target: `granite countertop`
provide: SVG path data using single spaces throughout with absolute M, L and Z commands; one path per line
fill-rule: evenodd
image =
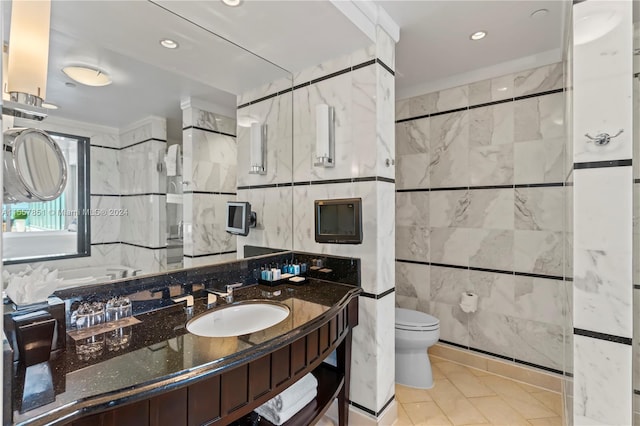
M 34 392 L 32 381 L 23 369 L 14 369 L 14 424 L 34 425 L 66 422 L 82 413 L 96 412 L 113 406 L 147 398 L 162 392 L 183 386 L 195 380 L 219 373 L 221 370 L 258 357 L 292 341 L 324 322 L 361 291 L 357 287 L 316 280 L 308 280 L 303 286 L 285 285 L 270 287 L 258 285 L 235 290 L 235 302 L 256 299 L 264 299 L 288 305 L 291 313 L 287 319 L 267 329 L 237 337 L 213 338 L 195 336 L 186 330 L 185 325 L 189 318 L 182 304 L 135 316 L 142 322 L 122 330 L 125 335 L 130 335 L 128 347 L 110 351 L 106 348 L 93 359 L 83 360 L 78 357 L 74 340 L 67 336 L 67 349 L 49 362 L 50 375 L 45 371 L 36 372 L 39 382 L 50 377 L 52 391 L 37 397 L 53 400 L 45 405 L 20 413 L 17 408 L 26 392 Z M 206 311 L 206 293 L 195 293 L 194 317 Z M 271 293 L 281 289 L 281 295 L 271 297 L 265 292 Z M 224 301 L 211 310 L 224 307 Z M 48 364 L 40 364 L 45 370 Z

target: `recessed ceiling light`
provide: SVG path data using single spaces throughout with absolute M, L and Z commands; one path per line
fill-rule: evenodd
M 486 37 L 487 33 L 486 31 L 478 31 L 476 32 L 475 32 L 470 35 L 470 39 L 475 41 L 480 40 Z
M 89 86 L 99 87 L 108 85 L 112 83 L 110 76 L 103 71 L 98 69 L 84 66 L 68 66 L 61 69 L 68 77 L 77 82 Z
M 175 41 L 171 39 L 165 38 L 166 39 L 161 39 L 160 42 L 161 46 L 162 46 L 168 49 L 175 49 L 179 47 L 179 44 Z
M 43 102 L 41 105 L 42 107 L 47 109 L 56 110 L 59 108 L 57 105 L 50 103 Z
M 242 0 L 222 0 L 222 2 L 226 5 L 231 7 L 235 7 L 239 6 L 242 2 Z
M 530 17 L 536 19 L 542 18 L 542 17 L 546 16 L 549 12 L 549 10 L 544 8 L 535 11 L 531 13 Z

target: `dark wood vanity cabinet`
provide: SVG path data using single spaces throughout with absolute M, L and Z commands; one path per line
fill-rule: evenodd
M 172 390 L 147 399 L 118 407 L 73 421 L 72 426 L 156 426 L 165 425 L 169 426 L 226 425 L 247 415 L 257 407 L 267 401 L 311 371 L 318 380 L 318 396 L 284 425 L 306 426 L 315 423 L 327 410 L 335 398 L 339 400 L 339 422 L 341 426 L 347 425 L 351 355 L 351 332 L 358 322 L 358 300 L 356 296 L 346 305 L 318 326 L 295 340 L 260 357 L 234 367 L 224 369 L 221 373 L 194 381 L 184 387 Z M 337 350 L 337 368 L 322 362 L 333 350 Z M 272 425 L 264 419 L 261 419 L 261 425 Z

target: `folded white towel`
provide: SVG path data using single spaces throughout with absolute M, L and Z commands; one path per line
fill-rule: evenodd
M 298 402 L 302 396 L 312 389 L 315 390 L 318 384 L 317 380 L 313 374 L 309 373 L 285 390 L 264 404 L 270 406 L 274 411 L 279 412 L 286 410 L 291 406 Z
M 296 414 L 314 399 L 317 394 L 317 388 L 315 387 L 302 394 L 297 401 L 280 411 L 275 410 L 273 405 L 266 403 L 259 407 L 255 410 L 259 415 L 265 418 L 270 422 L 276 425 L 281 425 L 287 421 Z

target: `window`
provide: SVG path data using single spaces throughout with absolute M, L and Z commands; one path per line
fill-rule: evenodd
M 47 132 L 59 146 L 65 158 L 67 166 L 67 183 L 63 194 L 55 200 L 43 202 L 4 204 L 2 210 L 3 260 L 4 264 L 9 264 L 58 259 L 90 255 L 90 214 L 85 214 L 89 208 L 89 139 L 81 137 L 53 132 Z

